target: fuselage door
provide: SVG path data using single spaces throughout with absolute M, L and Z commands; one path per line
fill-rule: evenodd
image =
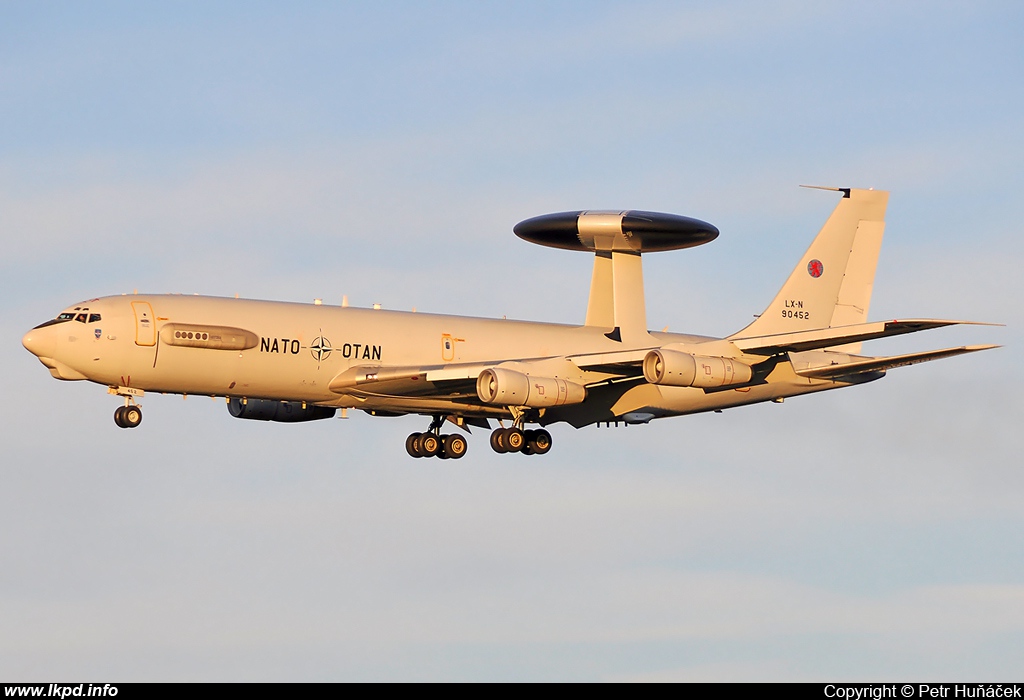
M 156 335 L 155 320 L 150 303 L 133 301 L 131 304 L 135 317 L 136 333 L 135 343 L 140 346 L 153 346 L 156 342 Z

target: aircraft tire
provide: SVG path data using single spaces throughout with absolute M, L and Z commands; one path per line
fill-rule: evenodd
M 126 428 L 128 427 L 123 421 L 124 406 L 121 406 L 115 409 L 114 416 L 114 421 L 117 426 L 121 428 Z
M 122 407 L 122 421 L 125 428 L 134 428 L 139 426 L 142 421 L 142 412 L 140 407 L 134 405 Z
M 460 435 L 446 435 L 443 440 L 443 448 L 442 453 L 445 458 L 460 459 L 466 454 L 468 446 L 467 441 Z
M 440 452 L 442 445 L 441 441 L 438 436 L 432 433 L 424 433 L 419 440 L 419 451 L 426 457 L 434 457 Z
M 422 434 L 414 432 L 407 437 L 405 445 L 408 454 L 415 458 L 419 458 L 423 456 L 419 450 L 418 441 Z
M 490 437 L 490 443 L 493 450 L 498 454 L 506 453 L 508 450 L 504 442 L 504 436 L 506 429 L 498 427 L 492 431 Z
M 535 454 L 533 447 L 533 442 L 535 431 L 531 429 L 523 430 L 524 443 L 522 449 L 520 450 L 522 454 L 527 455 Z
M 517 428 L 514 427 L 507 430 L 503 438 L 503 443 L 507 448 L 507 452 L 520 452 L 523 448 L 525 444 L 525 440 L 523 432 Z
M 552 438 L 549 432 L 543 429 L 534 430 L 529 442 L 530 448 L 534 454 L 542 455 L 547 453 L 552 448 Z

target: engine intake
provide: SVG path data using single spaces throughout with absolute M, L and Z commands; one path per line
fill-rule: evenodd
M 558 378 L 540 377 L 502 368 L 485 369 L 477 378 L 477 394 L 482 402 L 490 404 L 536 407 L 547 407 L 581 403 L 586 397 L 586 388 L 579 384 Z
M 643 362 L 643 371 L 645 379 L 651 384 L 683 387 L 714 388 L 748 383 L 753 375 L 752 368 L 748 365 L 730 358 L 701 356 L 672 350 L 658 349 L 648 353 Z
M 244 401 L 238 398 L 231 398 L 228 403 L 228 410 L 233 417 L 243 419 L 292 423 L 332 418 L 336 412 L 335 408 L 311 405 L 303 406 L 302 402 L 292 401 L 281 401 L 257 399 L 248 399 Z

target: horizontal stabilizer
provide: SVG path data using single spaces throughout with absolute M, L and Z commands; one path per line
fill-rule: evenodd
M 886 357 L 870 358 L 854 362 L 807 368 L 795 370 L 796 374 L 803 377 L 818 379 L 825 379 L 874 372 L 883 371 L 894 368 L 1000 347 L 996 345 L 972 345 Z
M 967 321 L 923 319 L 908 319 L 877 322 L 753 337 L 733 337 L 729 339 L 736 347 L 748 354 L 771 355 L 787 352 L 797 352 L 834 347 L 850 343 L 858 343 L 864 341 L 953 325 L 999 325 Z

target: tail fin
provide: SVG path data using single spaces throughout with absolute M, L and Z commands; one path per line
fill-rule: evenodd
M 878 256 L 884 230 L 884 218 L 889 192 L 858 189 L 841 189 L 843 197 L 767 310 L 752 323 L 731 337 L 742 338 L 866 323 Z M 859 353 L 859 344 L 843 347 L 844 352 Z

